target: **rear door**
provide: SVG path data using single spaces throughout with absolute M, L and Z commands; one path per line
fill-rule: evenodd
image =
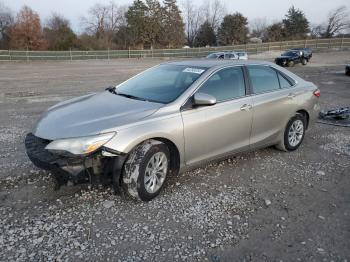
M 295 113 L 295 109 L 297 105 L 295 100 L 296 94 L 293 93 L 292 84 L 288 79 L 284 77 L 274 69 L 269 66 L 259 65 L 251 65 L 246 67 L 249 75 L 251 87 L 253 108 L 253 118 L 250 142 L 252 147 L 257 147 L 267 145 L 276 142 L 283 131 L 291 115 Z
M 251 104 L 251 96 L 246 96 L 245 79 L 242 67 L 238 66 L 222 69 L 212 75 L 197 91 L 198 92 L 209 94 L 213 96 L 217 99 L 217 104 L 210 106 L 195 107 L 183 108 L 182 115 L 184 127 L 185 149 L 186 164 L 190 165 L 201 161 L 211 159 L 227 153 L 243 149 L 249 147 L 249 139 L 252 119 Z

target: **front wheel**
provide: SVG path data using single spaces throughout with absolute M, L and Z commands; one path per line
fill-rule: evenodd
M 306 121 L 304 116 L 300 114 L 297 114 L 289 120 L 285 129 L 283 138 L 279 145 L 277 147 L 282 150 L 285 151 L 293 151 L 297 149 L 301 144 L 304 138 L 305 134 L 306 125 Z
M 287 65 L 289 66 L 287 67 L 293 67 L 294 65 L 294 61 L 288 61 Z
M 302 65 L 307 65 L 307 61 L 304 57 L 301 61 Z
M 144 201 L 150 201 L 159 194 L 164 184 L 169 171 L 170 162 L 170 155 L 168 147 L 162 142 L 155 140 L 148 140 L 136 147 L 130 154 L 124 166 L 123 179 L 124 186 L 125 186 L 128 193 L 132 198 Z

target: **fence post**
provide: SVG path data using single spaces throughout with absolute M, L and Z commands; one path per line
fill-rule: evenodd
M 10 50 L 9 48 L 8 52 L 10 60 L 11 62 L 12 59 Z
M 305 49 L 307 45 L 307 39 L 305 39 L 304 46 Z
M 344 36 L 342 36 L 341 40 L 340 49 L 344 48 L 343 47 L 343 42 Z
M 128 47 L 128 57 L 130 60 L 130 47 Z
M 27 47 L 26 53 L 27 63 L 29 61 L 28 50 L 28 45 Z
M 331 49 L 331 38 L 329 38 L 328 49 Z
M 72 62 L 72 51 L 70 47 L 70 59 Z
M 153 45 L 151 45 L 151 57 L 154 58 Z
M 107 51 L 108 60 L 110 60 L 110 52 L 109 47 Z

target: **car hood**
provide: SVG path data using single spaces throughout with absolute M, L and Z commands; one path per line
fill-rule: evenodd
M 33 134 L 42 138 L 52 140 L 66 138 L 86 136 L 102 133 L 107 129 L 116 128 L 142 119 L 156 112 L 163 104 L 137 100 L 116 95 L 107 91 L 100 93 L 87 95 L 62 102 L 50 108 L 43 114 L 33 130 Z
M 277 57 L 277 59 L 283 59 L 292 58 L 292 56 L 281 56 Z

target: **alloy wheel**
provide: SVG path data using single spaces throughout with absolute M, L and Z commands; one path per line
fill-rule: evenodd
M 156 192 L 160 189 L 164 182 L 166 177 L 168 166 L 168 160 L 166 154 L 162 152 L 157 152 L 152 156 L 147 164 L 145 172 L 144 183 L 145 188 L 147 192 L 152 194 Z
M 290 127 L 289 131 L 288 132 L 288 140 L 289 144 L 293 147 L 297 146 L 301 141 L 303 137 L 304 131 L 304 125 L 302 121 L 298 119 L 294 121 Z

